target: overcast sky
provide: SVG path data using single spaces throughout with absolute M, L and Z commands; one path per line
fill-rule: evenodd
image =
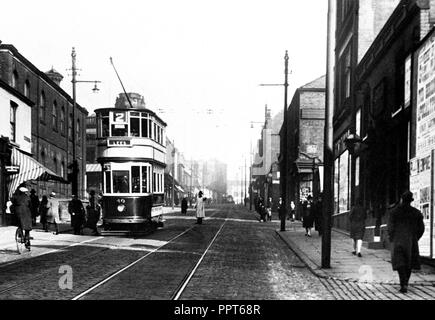
M 15 47 L 40 70 L 46 71 L 53 67 L 65 76 L 61 86 L 71 95 L 71 77 L 67 70 L 71 67 L 71 48 L 76 47 L 77 67 L 81 69 L 78 80 L 101 80 L 99 94 L 92 93 L 93 84 L 77 83 L 77 101 L 91 113 L 97 108 L 112 107 L 122 88 L 110 62 L 111 57 L 127 91 L 136 92 L 144 96 L 148 108 L 158 112 L 167 125 L 167 135 L 188 158 L 217 158 L 229 164 L 230 178 L 237 178 L 238 167 L 244 165 L 244 157 L 249 158 L 250 142 L 260 137 L 260 125 L 250 130 L 250 121 L 263 122 L 266 103 L 274 115 L 284 108 L 284 86 L 260 87 L 261 83 L 283 84 L 284 80 L 284 51 L 289 51 L 289 103 L 296 89 L 326 73 L 326 46 L 327 0 L 300 1 L 292 0 L 160 0 L 156 1 L 134 0 L 113 1 L 81 0 L 68 1 L 54 0 L 2 1 L 0 24 L 0 40 Z

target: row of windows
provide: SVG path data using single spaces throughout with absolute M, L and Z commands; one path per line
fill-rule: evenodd
M 59 114 L 58 105 L 55 99 L 51 107 L 51 126 L 54 132 L 60 131 L 62 135 L 65 135 L 65 106 L 62 106 L 60 110 L 60 126 L 59 123 Z M 45 124 L 47 106 L 46 97 L 44 91 L 42 91 L 39 100 L 39 121 L 44 124 Z M 81 142 L 81 128 L 80 119 L 77 119 L 76 128 L 76 141 L 79 145 Z M 12 75 L 12 79 L 11 86 L 18 90 L 18 82 L 19 78 L 18 73 L 15 69 Z M 68 135 L 72 141 L 73 129 L 73 124 L 72 113 L 70 113 L 68 125 Z M 27 79 L 24 84 L 24 95 L 28 98 L 30 98 L 30 83 Z
M 121 170 L 105 170 L 104 177 L 104 191 L 106 194 L 117 193 L 163 193 L 164 187 L 164 175 L 163 171 L 157 171 L 152 172 L 152 168 L 150 165 L 132 165 L 132 167 Z M 151 178 L 151 171 L 153 176 Z
M 118 137 L 123 136 L 151 138 L 163 146 L 165 140 L 164 133 L 164 129 L 160 124 L 156 123 L 148 113 L 140 112 L 112 111 L 114 112 L 98 115 L 97 126 L 98 130 L 97 135 L 99 137 Z

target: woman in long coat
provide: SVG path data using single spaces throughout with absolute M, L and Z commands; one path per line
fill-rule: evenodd
M 406 293 L 410 276 L 413 269 L 419 270 L 421 268 L 419 256 L 420 258 L 418 243 L 424 232 L 425 227 L 422 214 L 418 209 L 411 207 L 410 203 L 414 200 L 411 192 L 407 191 L 402 196 L 402 201 L 390 214 L 388 225 L 388 229 L 389 239 L 391 243 L 391 260 L 393 270 L 398 271 L 401 287 L 399 292 Z
M 201 191 L 199 191 L 196 203 L 196 214 L 197 220 L 196 224 L 202 224 L 202 219 L 205 218 L 205 212 L 204 201 L 206 200 L 203 196 L 203 192 Z
M 349 215 L 350 227 L 350 236 L 353 241 L 353 246 L 354 250 L 351 254 L 358 255 L 358 257 L 362 257 L 361 253 L 362 243 L 365 231 L 365 227 L 366 227 L 365 223 L 367 216 L 366 209 L 362 206 L 362 202 L 359 198 L 355 200 L 355 204 L 351 210 Z
M 311 237 L 311 228 L 313 227 L 314 221 L 314 213 L 313 206 L 312 197 L 310 194 L 304 202 L 302 206 L 303 212 L 303 226 L 306 230 L 306 232 L 305 236 Z
M 57 236 L 59 232 L 58 228 L 58 224 L 60 223 L 59 206 L 59 203 L 54 192 L 51 192 L 47 204 L 47 223 L 50 224 L 54 224 L 55 226 L 55 233 Z
M 32 217 L 30 209 L 30 199 L 26 192 L 29 190 L 24 187 L 20 187 L 17 191 L 12 198 L 13 209 L 18 219 L 21 229 L 25 231 L 25 245 L 30 251 L 30 232 L 32 229 Z
M 48 199 L 46 195 L 43 195 L 39 206 L 40 219 L 40 223 L 41 223 L 45 232 L 48 232 L 47 218 L 48 206 Z

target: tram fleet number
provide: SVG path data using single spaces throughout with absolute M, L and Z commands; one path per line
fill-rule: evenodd
M 209 312 L 214 313 L 217 311 L 219 315 L 260 315 L 260 305 L 248 305 L 226 304 L 219 304 L 217 310 L 213 308 L 207 307 L 187 306 L 183 304 L 180 306 L 175 307 L 174 315 L 199 315 L 204 318 Z

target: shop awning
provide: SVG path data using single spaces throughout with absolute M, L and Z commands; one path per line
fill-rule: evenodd
M 20 184 L 27 181 L 56 181 L 64 183 L 68 183 L 68 181 L 63 178 L 44 166 L 36 160 L 20 151 L 19 149 L 13 147 L 11 154 L 11 165 L 19 167 L 18 173 L 8 176 L 8 183 L 9 197 L 11 197 Z
M 101 169 L 101 164 L 86 164 L 86 172 L 99 172 L 103 171 Z

